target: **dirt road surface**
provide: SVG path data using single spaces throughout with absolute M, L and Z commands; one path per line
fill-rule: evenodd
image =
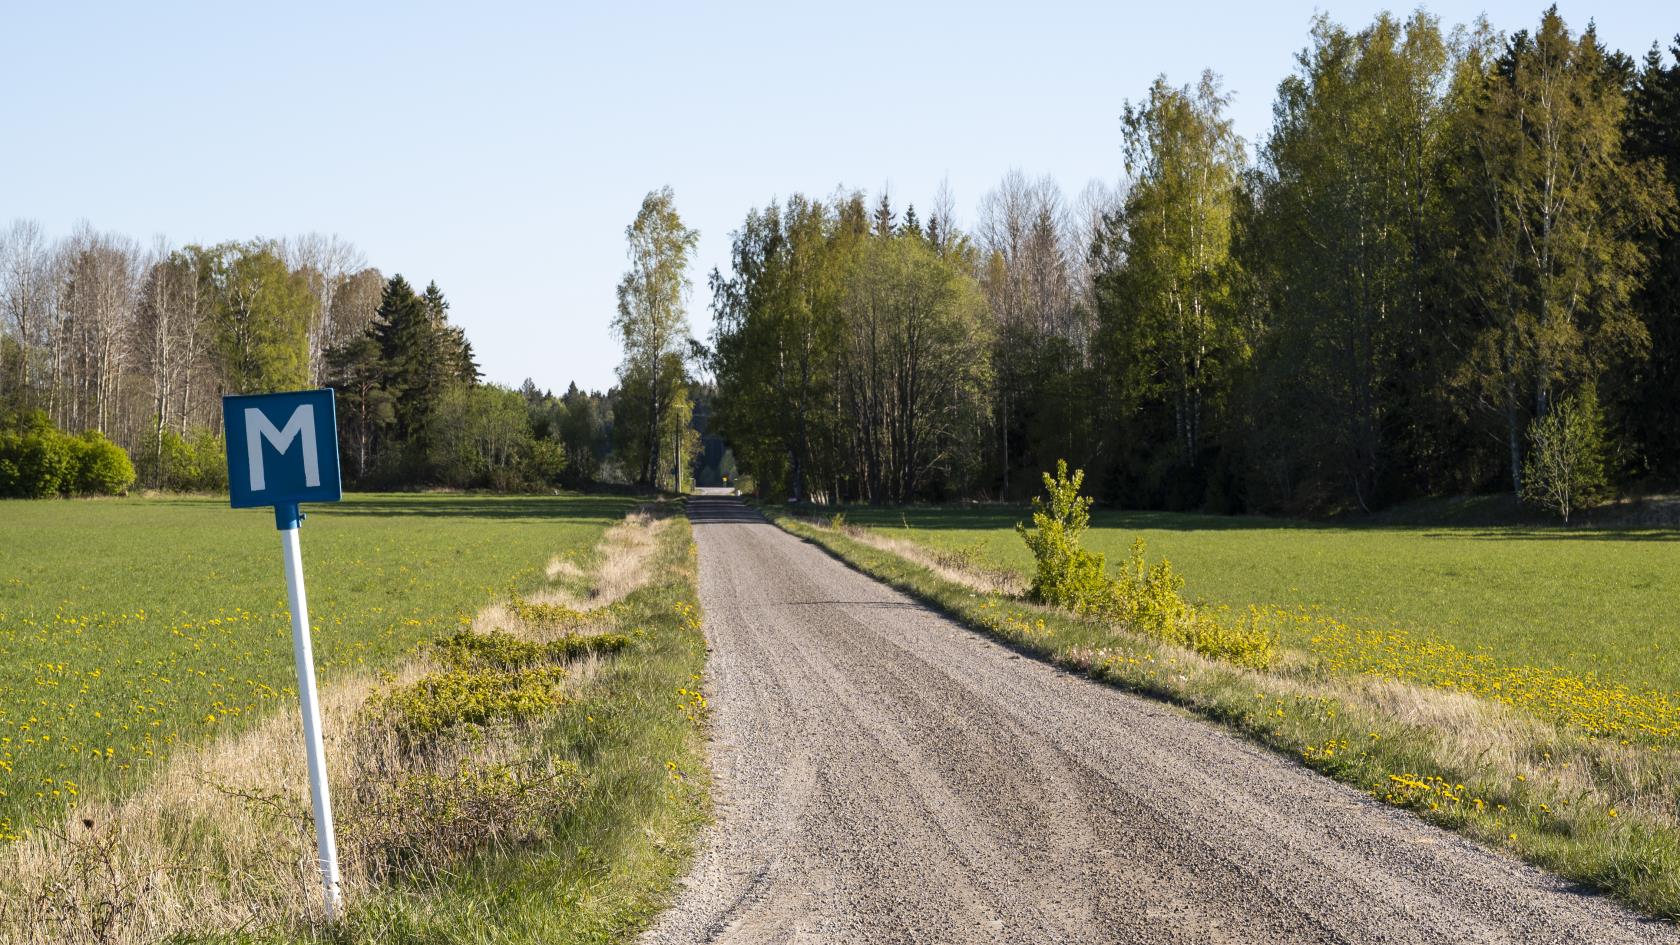
M 705 497 L 692 501 L 706 631 L 713 647 L 710 668 L 719 820 L 673 906 L 644 940 L 650 943 L 1222 943 L 1571 943 L 1680 942 L 1674 925 L 1646 920 L 1566 882 L 1428 825 L 1177 710 L 1075 677 L 986 641 L 765 522 L 733 498 Z

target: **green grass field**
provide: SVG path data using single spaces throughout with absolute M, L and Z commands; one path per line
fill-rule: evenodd
M 269 510 L 231 511 L 222 498 L 130 499 L 102 501 L 0 502 L 0 840 L 91 789 L 107 795 L 131 789 L 175 744 L 205 739 L 273 711 L 295 711 L 295 681 L 279 543 Z M 490 497 L 451 495 L 352 495 L 338 505 L 313 507 L 301 533 L 316 657 L 324 680 L 351 667 L 384 665 L 417 644 L 445 633 L 493 597 L 533 585 L 552 554 L 588 552 L 607 526 L 623 518 L 633 500 L 613 497 Z
M 1494 655 L 1505 663 L 1562 668 L 1638 688 L 1680 692 L 1680 533 L 1665 531 L 1586 530 L 1545 527 L 1450 527 L 1327 524 L 1183 514 L 1097 511 L 1086 545 L 1106 554 L 1111 568 L 1127 556 L 1133 537 L 1144 537 L 1151 561 L 1165 555 L 1186 579 L 1186 595 L 1210 603 L 1242 607 L 1253 604 L 1316 608 L 1353 626 L 1384 630 L 1398 628 Z M 970 509 L 845 509 L 848 524 L 868 526 L 945 551 L 971 554 L 984 564 L 1030 573 L 1031 556 L 1013 529 L 1016 521 L 1031 520 L 1028 508 L 1017 506 Z

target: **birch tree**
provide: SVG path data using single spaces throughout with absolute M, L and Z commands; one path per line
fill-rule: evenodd
M 37 221 L 19 219 L 0 235 L 0 324 L 11 333 L 18 347 L 16 371 L 6 382 L 16 393 L 20 404 L 29 401 L 39 368 L 36 363 L 47 336 L 47 325 L 53 292 L 50 248 Z
M 308 370 L 311 384 L 319 385 L 327 373 L 326 352 L 346 339 L 336 330 L 338 326 L 333 317 L 337 295 L 353 275 L 366 267 L 365 257 L 351 244 L 334 235 L 326 236 L 316 231 L 286 242 L 281 251 L 290 268 L 303 277 L 316 303 L 310 322 L 308 336 Z
M 1631 159 L 1624 147 L 1623 126 L 1627 103 L 1621 66 L 1604 52 L 1592 27 L 1574 38 L 1554 7 L 1543 15 L 1537 32 L 1512 35 L 1496 58 L 1472 57 L 1460 71 L 1456 93 L 1466 102 L 1459 199 L 1467 257 L 1458 269 L 1463 289 L 1484 321 L 1476 346 L 1476 367 L 1486 395 L 1503 412 L 1512 489 L 1522 494 L 1524 417 L 1544 417 L 1558 387 L 1591 381 L 1615 358 L 1644 355 L 1650 341 L 1630 301 L 1648 262 L 1638 236 L 1672 216 L 1675 199 L 1656 161 Z
M 1123 121 L 1125 166 L 1132 179 L 1122 218 L 1114 218 L 1118 268 L 1110 273 L 1106 302 L 1110 326 L 1138 342 L 1127 355 L 1142 362 L 1153 389 L 1143 395 L 1162 398 L 1170 411 L 1172 435 L 1181 464 L 1194 468 L 1206 443 L 1208 417 L 1228 382 L 1227 370 L 1243 356 L 1231 306 L 1233 212 L 1245 151 L 1224 113 L 1229 101 L 1214 73 L 1205 72 L 1197 85 L 1176 88 L 1157 78 L 1144 101 L 1124 106 Z
M 612 326 L 625 351 L 619 375 L 625 391 L 636 391 L 636 431 L 625 431 L 638 466 L 637 481 L 651 487 L 661 471 L 661 430 L 682 380 L 680 376 L 689 334 L 686 305 L 691 283 L 687 270 L 698 245 L 698 232 L 684 226 L 676 209 L 674 193 L 668 186 L 647 194 L 634 221 L 625 230 L 629 268 L 617 288 L 618 310 Z

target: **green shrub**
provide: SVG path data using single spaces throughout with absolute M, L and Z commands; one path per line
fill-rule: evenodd
M 71 441 L 74 464 L 73 477 L 68 490 L 81 495 L 124 495 L 136 479 L 135 469 L 126 451 L 96 431 L 89 431 Z
M 1280 645 L 1280 636 L 1275 620 L 1258 608 L 1250 608 L 1246 613 L 1232 617 L 1225 611 L 1194 610 L 1189 614 L 1184 645 L 1207 657 L 1236 665 L 1257 669 L 1266 669 L 1275 662 Z
M 520 598 L 515 598 L 509 606 L 519 620 L 532 628 L 546 630 L 564 630 L 584 624 L 592 619 L 591 613 L 555 604 L 536 603 Z
M 135 480 L 135 470 L 126 452 L 97 432 L 90 431 L 77 438 L 55 429 L 45 414 L 39 411 L 29 411 L 7 418 L 0 432 L 0 497 L 23 498 L 45 498 L 63 494 L 123 494 Z
M 365 710 L 377 726 L 387 727 L 412 749 L 456 726 L 467 724 L 478 725 L 538 717 L 562 706 L 568 701 L 563 686 L 568 672 L 559 666 L 510 670 L 457 668 L 427 675 L 411 683 L 377 694 L 370 699 Z
M 1083 610 L 1099 603 L 1107 592 L 1104 556 L 1082 548 L 1081 540 L 1089 522 L 1089 511 L 1093 499 L 1079 495 L 1085 473 L 1079 469 L 1069 478 L 1066 460 L 1058 460 L 1056 475 L 1042 474 L 1049 502 L 1034 496 L 1032 517 L 1035 529 L 1029 530 L 1019 522 L 1016 529 L 1035 557 L 1036 567 L 1029 595 L 1040 602 Z
M 189 478 L 179 476 L 175 488 L 184 491 L 223 493 L 228 492 L 228 472 L 224 437 L 216 430 L 207 429 L 196 432 L 191 442 L 193 475 Z
M 141 480 L 162 489 L 178 492 L 225 492 L 227 488 L 226 460 L 223 438 L 211 429 L 195 431 L 190 440 L 171 430 L 164 431 L 159 442 L 142 449 Z
M 1594 387 L 1588 386 L 1555 404 L 1549 412 L 1533 421 L 1528 430 L 1529 453 L 1524 462 L 1522 496 L 1527 502 L 1556 513 L 1567 524 L 1572 512 L 1600 500 L 1609 489 L 1605 468 L 1605 424 Z
M 0 432 L 0 497 L 21 498 L 47 498 L 60 494 L 73 483 L 76 465 L 71 439 L 52 429 L 43 432 Z
M 569 635 L 543 644 L 526 641 L 504 631 L 480 633 L 464 630 L 432 644 L 443 661 L 456 668 L 488 668 L 511 670 L 565 662 L 589 654 L 614 654 L 630 645 L 630 638 L 620 633 Z
M 1280 637 L 1275 628 L 1257 610 L 1233 619 L 1226 611 L 1214 611 L 1191 604 L 1182 594 L 1184 581 L 1166 558 L 1151 565 L 1146 563 L 1144 539 L 1136 538 L 1129 557 L 1110 587 L 1102 606 L 1087 609 L 1140 634 L 1190 649 L 1210 658 L 1254 668 L 1269 666 L 1275 658 Z
M 1191 605 L 1182 595 L 1183 580 L 1166 559 L 1149 566 L 1142 538 L 1135 539 L 1128 559 L 1112 581 L 1104 574 L 1104 556 L 1083 549 L 1081 539 L 1088 526 L 1092 499 L 1079 495 L 1084 471 L 1068 476 L 1066 461 L 1059 461 L 1056 475 L 1043 474 L 1049 501 L 1034 497 L 1034 531 L 1017 524 L 1017 530 L 1033 552 L 1037 565 L 1030 596 L 1039 601 L 1099 618 L 1136 633 L 1193 650 L 1210 658 L 1256 668 L 1267 666 L 1275 659 L 1279 638 L 1276 630 L 1256 613 L 1236 619 Z
M 567 458 L 563 444 L 547 439 L 533 439 L 525 446 L 520 464 L 521 479 L 532 486 L 551 487 L 559 483 L 567 467 Z

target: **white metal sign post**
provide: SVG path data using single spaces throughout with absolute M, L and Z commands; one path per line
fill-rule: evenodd
M 327 919 L 335 920 L 341 910 L 342 900 L 301 555 L 299 527 L 304 517 L 298 506 L 302 501 L 339 501 L 341 493 L 333 390 L 326 389 L 275 394 L 223 397 L 231 506 L 237 508 L 272 505 L 281 539 L 304 737 Z

